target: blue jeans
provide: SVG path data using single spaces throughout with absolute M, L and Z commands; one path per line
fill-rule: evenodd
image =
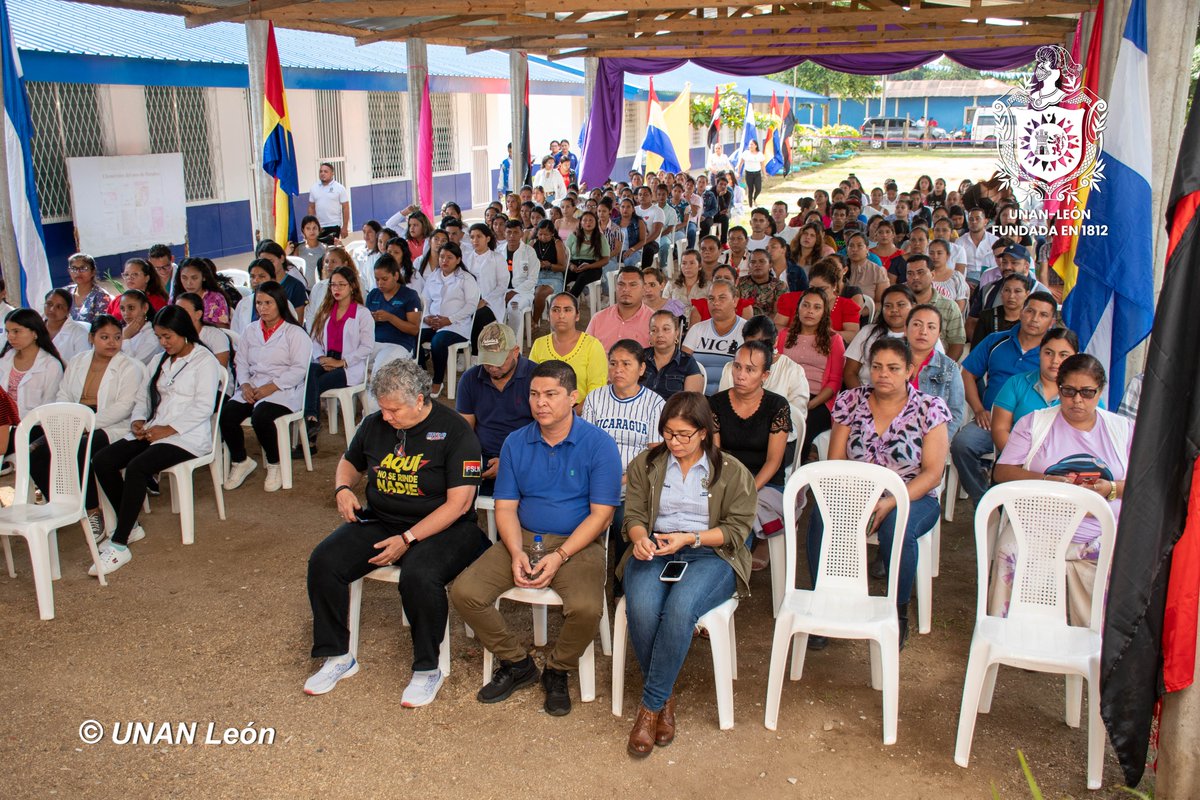
M 318 363 L 314 362 L 310 365 L 304 405 L 305 418 L 314 418 L 319 417 L 320 403 L 320 394 L 331 389 L 348 387 L 344 368 L 339 367 L 332 370 L 326 370 Z
M 732 597 L 735 589 L 735 575 L 731 566 L 718 556 L 711 547 L 695 549 L 685 548 L 672 556 L 641 561 L 631 557 L 625 566 L 624 581 L 629 636 L 644 678 L 642 704 L 652 712 L 660 711 L 673 692 L 673 687 L 691 645 L 694 626 L 701 616 Z M 663 582 L 658 577 L 670 560 L 683 560 L 689 564 L 681 580 L 674 583 Z
M 430 340 L 430 354 L 432 362 L 432 384 L 441 385 L 444 381 L 449 354 L 449 347 L 468 341 L 465 337 L 447 329 L 442 329 L 433 334 Z
M 686 232 L 687 242 L 687 246 L 690 250 L 696 246 L 698 228 L 696 222 L 688 222 Z
M 984 457 L 994 452 L 994 445 L 991 433 L 981 428 L 972 420 L 961 427 L 952 440 L 950 450 L 952 461 L 958 473 L 961 485 L 976 505 L 990 486 L 991 478 L 991 463 L 985 463 Z
M 903 541 L 898 580 L 896 602 L 898 606 L 906 606 L 910 599 L 915 580 L 918 556 L 917 539 L 929 532 L 937 520 L 940 513 L 940 506 L 935 495 L 926 495 L 910 503 L 909 517 Z M 824 527 L 819 508 L 814 508 L 811 518 L 807 538 L 807 552 L 810 577 L 815 585 Z M 894 510 L 884 518 L 878 529 L 880 556 L 889 567 L 896 523 L 896 511 Z

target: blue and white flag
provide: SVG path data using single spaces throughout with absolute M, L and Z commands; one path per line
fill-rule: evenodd
M 10 303 L 19 298 L 22 306 L 40 308 L 44 297 L 52 289 L 34 177 L 31 147 L 34 133 L 18 55 L 14 44 L 5 0 L 0 0 L 0 57 L 2 61 L 4 105 L 4 130 L 7 159 L 7 181 L 21 277 L 20 293 L 13 291 L 18 287 L 8 287 Z
M 751 93 L 748 89 L 746 96 L 746 105 L 742 139 L 736 150 L 731 157 L 731 163 L 736 165 L 740 156 L 743 151 L 748 151 L 748 146 L 751 141 L 755 141 L 759 146 L 761 152 L 762 146 L 757 130 L 752 103 Z
M 662 108 L 656 96 L 651 77 L 648 96 L 649 108 L 647 130 L 640 149 L 647 154 L 646 166 L 648 170 L 664 170 L 674 173 L 681 172 L 679 160 L 669 135 Z M 661 158 L 661 164 L 655 164 L 656 159 L 648 158 L 651 154 Z
M 1118 55 L 1108 104 L 1110 112 L 1102 146 L 1103 180 L 1094 187 L 1087 200 L 1088 217 L 1082 224 L 1088 235 L 1081 234 L 1075 260 L 1079 270 L 1078 281 L 1063 305 L 1065 323 L 1076 332 L 1086 351 L 1097 357 L 1108 371 L 1109 409 L 1118 407 L 1125 388 L 1125 369 L 1127 354 L 1150 334 L 1154 315 L 1152 222 L 1151 215 L 1151 152 L 1145 0 L 1132 1 Z

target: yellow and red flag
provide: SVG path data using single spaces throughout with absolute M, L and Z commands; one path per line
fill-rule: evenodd
M 286 246 L 289 239 L 290 196 L 299 194 L 298 175 L 295 150 L 287 107 L 281 67 L 276 44 L 273 24 L 269 23 L 267 37 L 265 68 L 263 170 L 275 178 L 275 224 L 274 239 L 282 246 Z

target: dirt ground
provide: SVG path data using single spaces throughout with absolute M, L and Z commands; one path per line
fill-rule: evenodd
M 540 688 L 526 689 L 501 705 L 484 706 L 473 699 L 482 677 L 482 649 L 452 616 L 452 672 L 433 706 L 402 710 L 399 696 L 410 675 L 411 646 L 394 587 L 370 583 L 364 591 L 360 660 L 363 670 L 324 697 L 307 697 L 300 689 L 317 664 L 309 658 L 311 619 L 304 586 L 308 552 L 338 523 L 330 491 L 342 437 L 325 434 L 311 474 L 298 465 L 294 490 L 265 495 L 260 470 L 226 499 L 228 520 L 218 521 L 206 473 L 197 479 L 197 543 L 184 548 L 165 493 L 142 520 L 148 537 L 133 547 L 136 558 L 101 586 L 86 574 L 88 551 L 78 527 L 60 532 L 63 578 L 55 583 L 56 620 L 39 622 L 25 546 L 14 542 L 18 578 L 0 577 L 0 670 L 0 760 L 7 774 L 4 797 L 415 797 L 482 798 L 520 796 L 605 798 L 645 791 L 656 797 L 704 797 L 873 798 L 1024 798 L 1030 795 L 1016 757 L 1022 750 L 1047 797 L 1126 797 L 1110 752 L 1100 793 L 1085 790 L 1086 728 L 1069 729 L 1063 721 L 1063 680 L 1010 669 L 1001 670 L 992 712 L 978 718 L 970 769 L 956 767 L 953 754 L 964 669 L 974 618 L 974 549 L 966 503 L 943 534 L 942 567 L 934 585 L 933 632 L 912 636 L 902 656 L 898 744 L 883 746 L 880 695 L 870 689 L 867 645 L 840 641 L 807 657 L 803 681 L 785 683 L 777 732 L 762 727 L 772 630 L 769 573 L 755 573 L 751 596 L 737 611 L 739 679 L 735 684 L 735 729 L 718 730 L 709 645 L 697 639 L 678 683 L 679 733 L 674 743 L 640 762 L 626 756 L 625 743 L 641 688 L 634 657 L 629 654 L 623 719 L 611 715 L 611 660 L 597 652 L 597 699 L 579 704 L 577 677 L 570 678 L 575 707 L 566 719 L 544 714 Z M 987 160 L 936 155 L 919 158 L 864 156 L 767 190 L 790 197 L 854 171 L 870 186 L 891 174 L 985 175 Z M 113 725 L 198 723 L 195 744 L 113 744 Z M 204 744 L 209 723 L 218 742 L 226 728 L 274 728 L 274 744 Z M 82 744 L 79 729 L 88 719 L 100 722 L 106 734 L 98 745 Z M 532 640 L 529 610 L 506 605 L 507 619 Z
M 716 796 L 750 789 L 760 797 L 901 798 L 989 797 L 993 785 L 1004 798 L 1028 797 L 1015 752 L 1023 750 L 1048 797 L 1118 797 L 1115 760 L 1106 765 L 1104 791 L 1092 795 L 1084 787 L 1086 732 L 1064 726 L 1062 679 L 1002 669 L 992 714 L 979 716 L 971 768 L 959 769 L 951 760 L 974 605 L 974 550 L 963 515 L 945 529 L 941 573 L 935 584 L 933 633 L 912 636 L 902 656 L 899 737 L 896 746 L 882 746 L 879 695 L 870 689 L 867 646 L 843 641 L 808 657 L 802 682 L 785 684 L 777 733 L 764 729 L 762 719 L 772 628 L 769 574 L 755 573 L 752 596 L 737 611 L 739 666 L 733 731 L 718 730 L 709 646 L 697 639 L 679 682 L 679 737 L 643 762 L 633 762 L 623 751 L 640 687 L 635 663 L 628 663 L 624 719 L 611 716 L 611 660 L 597 654 L 598 698 L 560 719 L 543 714 L 540 688 L 524 690 L 502 705 L 484 706 L 473 699 L 481 680 L 481 648 L 454 623 L 452 673 L 433 706 L 402 710 L 398 698 L 410 674 L 411 643 L 400 621 L 394 587 L 369 584 L 364 593 L 360 654 L 363 670 L 325 697 L 305 697 L 300 688 L 310 672 L 310 616 L 304 587 L 307 554 L 337 522 L 330 489 L 341 438 L 324 433 L 313 473 L 298 471 L 295 489 L 268 496 L 260 489 L 261 470 L 227 498 L 228 521 L 217 520 L 210 486 L 199 481 L 196 545 L 183 547 L 165 494 L 144 520 L 148 538 L 134 546 L 135 559 L 101 586 L 86 575 L 87 547 L 78 528 L 60 532 L 63 578 L 55 583 L 56 620 L 39 622 L 25 547 L 16 543 L 17 579 L 0 579 L 0 665 L 8 678 L 0 688 L 0 757 L 10 777 L 6 797 L 205 797 L 430 796 L 460 798 L 512 796 L 609 797 L 648 787 L 659 797 Z M 111 739 L 114 722 L 200 723 L 195 745 L 116 745 Z M 218 741 L 226 727 L 275 728 L 274 745 L 202 745 L 210 721 Z M 94 747 L 80 743 L 79 728 L 85 720 L 100 721 L 108 735 Z M 531 639 L 529 612 L 512 605 L 505 615 Z

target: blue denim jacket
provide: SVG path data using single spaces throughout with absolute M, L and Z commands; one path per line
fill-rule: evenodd
M 930 361 L 920 373 L 918 380 L 920 391 L 942 398 L 953 417 L 948 426 L 948 437 L 952 439 L 959 428 L 964 424 L 966 404 L 960 365 L 944 353 L 935 350 Z

